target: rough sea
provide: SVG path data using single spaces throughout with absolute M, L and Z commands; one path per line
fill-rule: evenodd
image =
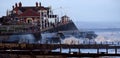
M 104 43 L 102 44 L 106 44 L 107 41 L 107 44 L 113 42 L 115 44 L 117 43 L 115 42 L 120 42 L 120 29 L 115 30 L 117 29 L 90 29 L 90 31 L 94 31 L 98 36 L 95 38 L 90 40 L 86 38 L 76 38 L 73 36 L 63 39 L 62 42 L 64 44 L 83 44 L 84 40 L 86 43 L 84 44 L 88 44 L 89 41 L 91 44 L 95 44 L 93 43 L 96 42 L 98 44 L 102 42 Z M 80 49 L 81 53 L 97 53 L 97 50 L 95 49 L 81 49 L 81 51 Z M 26 35 L 19 35 L 19 37 L 23 38 L 24 39 L 29 37 L 29 41 L 30 39 L 31 41 L 32 42 L 34 38 L 33 37 L 32 35 L 28 34 Z M 111 57 L 113 56 L 108 56 L 102 57 L 102 56 L 98 58 L 120 58 L 120 57 L 115 56 Z M 115 50 L 114 49 L 110 49 L 109 48 L 108 53 L 115 53 Z M 61 52 L 65 53 L 68 53 L 68 49 L 65 49 Z M 79 49 L 73 49 L 70 51 L 75 52 L 79 51 L 77 50 Z M 10 36 L 11 39 L 16 38 L 18 39 L 18 37 L 14 36 Z M 103 49 L 100 49 L 100 52 L 104 52 L 107 50 Z M 52 50 L 54 51 L 58 51 L 61 49 L 55 49 L 57 50 Z M 118 54 L 120 54 L 120 49 L 118 49 Z M 20 40 L 24 41 L 22 39 Z
M 94 31 L 98 36 L 96 38 L 89 40 L 84 38 L 83 40 L 83 38 L 78 40 L 82 43 L 80 44 L 83 44 L 83 41 L 89 42 L 90 41 L 92 45 L 93 42 L 97 42 L 97 44 L 101 43 L 102 41 L 104 45 L 105 44 L 107 43 L 108 44 L 109 42 L 109 45 L 112 41 L 115 45 L 117 43 L 115 42 L 120 42 L 120 29 L 115 30 L 117 29 L 90 29 L 90 31 Z M 81 49 L 80 51 L 83 53 L 97 53 L 97 50 L 95 49 Z M 100 57 L 96 57 L 99 58 L 120 58 L 119 56 L 102 56 Z M 114 49 L 110 49 L 109 48 L 108 53 L 112 53 L 111 54 L 113 53 L 114 55 L 115 51 Z M 74 38 L 73 37 L 69 38 L 69 39 L 76 41 L 75 42 L 77 42 L 77 38 L 72 39 Z M 107 49 L 101 49 L 98 51 L 103 52 L 107 51 L 105 50 Z M 68 41 L 67 41 L 64 43 L 70 44 L 70 40 Z M 72 49 L 73 53 L 75 51 L 79 51 L 76 49 Z M 120 49 L 118 49 L 117 53 L 120 54 Z M 85 58 L 92 58 L 90 57 L 82 57 Z M 67 50 L 62 51 L 65 52 L 67 52 Z M 75 43 L 75 44 L 76 44 L 77 43 Z

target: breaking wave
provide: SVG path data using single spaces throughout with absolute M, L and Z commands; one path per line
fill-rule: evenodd
M 101 32 L 97 33 L 98 36 L 97 37 L 93 39 L 81 38 L 76 38 L 72 36 L 68 38 L 66 38 L 63 40 L 63 44 L 81 44 L 85 42 L 87 43 L 90 42 L 88 43 L 93 43 L 97 42 L 95 43 L 106 42 L 120 42 L 120 32 Z
M 21 34 L 19 35 L 12 35 L 8 37 L 10 38 L 6 41 L 12 42 L 16 42 L 15 41 L 19 43 L 34 43 L 35 41 L 35 37 L 31 34 Z
M 68 37 L 70 38 L 65 38 L 63 41 L 64 44 L 79 44 L 79 39 L 74 37 Z
M 101 32 L 97 33 L 98 35 L 99 36 L 95 38 L 95 41 L 98 42 L 106 42 L 104 41 L 109 42 L 120 42 L 120 32 Z

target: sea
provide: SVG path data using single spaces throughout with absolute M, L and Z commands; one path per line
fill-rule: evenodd
M 85 43 L 84 44 L 88 44 L 89 41 L 91 43 L 89 44 L 94 44 L 95 41 L 98 45 L 99 44 L 102 42 L 104 44 L 111 44 L 112 43 L 117 44 L 117 42 L 120 42 L 120 28 L 115 29 L 117 28 L 109 28 L 111 29 L 107 28 L 109 29 L 89 29 L 86 31 L 94 31 L 95 33 L 96 35 L 97 33 L 97 37 L 93 39 L 81 38 L 76 38 L 73 36 L 72 36 L 68 38 L 66 38 L 63 40 L 62 41 L 63 44 L 83 44 L 83 43 L 85 41 L 87 42 Z M 97 50 L 95 49 L 80 49 L 81 53 L 97 53 Z M 26 38 L 27 40 L 29 36 L 29 40 L 31 41 L 32 44 L 33 38 L 34 40 L 33 35 L 29 34 L 25 35 L 20 35 L 18 36 L 24 39 Z M 120 58 L 119 56 L 103 56 L 105 57 L 102 56 L 100 57 L 96 57 L 99 58 Z M 110 54 L 115 53 L 115 50 L 114 49 L 110 49 L 109 48 L 108 53 L 112 53 Z M 63 48 L 62 53 L 68 53 L 68 49 L 64 49 Z M 77 49 L 71 49 L 72 52 L 76 52 L 79 50 Z M 101 49 L 98 51 L 103 52 L 107 51 L 105 50 L 107 49 Z M 18 39 L 19 38 L 15 36 L 11 36 L 11 39 L 16 38 Z M 51 50 L 54 52 L 58 51 L 61 49 L 57 49 L 55 50 Z M 120 49 L 118 49 L 118 54 L 120 54 Z M 92 58 L 90 57 L 82 57 L 85 58 Z M 74 56 L 73 58 L 75 58 Z
M 104 44 L 109 44 L 113 43 L 113 44 L 117 45 L 117 42 L 120 42 L 120 28 L 109 28 L 111 29 L 107 28 L 109 29 L 87 29 L 90 31 L 94 31 L 98 36 L 95 38 L 90 40 L 86 39 L 79 39 L 79 42 L 80 40 L 82 45 L 83 43 L 83 41 L 89 41 L 90 43 L 90 41 L 93 42 L 97 42 L 95 43 L 100 44 L 102 42 Z M 83 53 L 97 53 L 97 50 L 95 49 L 81 49 L 80 51 Z M 120 58 L 120 56 L 102 56 L 100 57 L 96 57 L 99 58 Z M 115 51 L 114 49 L 110 49 L 109 48 L 108 53 L 112 54 L 113 53 L 114 55 Z M 107 51 L 105 50 L 107 49 L 101 49 L 98 51 L 103 52 Z M 73 53 L 75 51 L 79 51 L 76 49 L 72 49 Z M 120 49 L 118 49 L 117 53 L 120 54 Z M 64 53 L 68 51 L 66 50 L 63 51 Z M 85 58 L 92 58 L 90 57 L 82 57 Z M 70 42 L 69 40 L 68 44 Z M 71 36 L 71 38 L 72 38 L 72 37 Z M 93 43 L 91 43 L 91 44 L 92 44 Z
M 117 45 L 117 44 L 115 43 L 120 42 L 120 28 L 109 28 L 105 29 L 95 29 L 91 30 L 96 32 L 95 33 L 99 36 L 94 40 L 97 42 L 108 42 L 108 43 L 112 42 Z M 105 57 L 101 56 L 100 58 L 120 58 L 119 56 L 103 56 Z M 111 49 L 110 51 L 109 49 L 109 53 L 114 53 L 115 51 Z M 120 49 L 119 48 L 117 52 L 118 52 L 119 55 L 120 53 Z M 104 51 L 106 50 L 102 50 L 100 51 Z M 94 51 L 95 51 L 95 50 L 94 49 Z
M 110 28 L 112 29 L 95 29 L 91 31 L 93 31 L 98 35 L 96 39 L 94 39 L 98 42 L 102 41 L 103 42 L 107 41 L 108 42 L 120 42 L 120 29 L 116 28 L 117 29 L 113 28 Z
M 84 44 L 83 42 L 87 42 L 85 43 L 90 42 L 91 42 L 91 45 L 93 43 L 94 45 L 94 42 L 98 43 L 98 44 L 102 42 L 102 43 L 106 44 L 104 43 L 109 43 L 107 44 L 112 43 L 116 44 L 116 42 L 120 42 L 120 29 L 116 28 L 118 29 L 113 28 L 111 29 L 91 29 L 81 30 L 81 29 L 78 31 L 94 31 L 97 36 L 96 38 L 91 39 L 85 38 L 74 38 L 74 37 L 74 35 L 72 38 L 72 35 L 69 39 L 68 38 L 65 38 L 66 40 L 63 40 L 63 42 L 67 43 L 67 40 L 68 39 L 68 45 L 69 43 L 70 45 L 70 40 L 74 40 L 73 39 L 73 37 L 74 39 L 75 41 L 79 40 L 79 43 Z M 78 44 L 77 42 L 76 44 Z

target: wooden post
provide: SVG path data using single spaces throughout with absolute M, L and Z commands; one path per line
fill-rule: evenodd
M 102 46 L 102 41 L 101 44 Z
M 106 48 L 106 52 L 108 55 L 108 48 Z
M 97 48 L 97 54 L 99 54 L 99 48 Z
M 30 44 L 30 43 L 28 39 L 28 44 Z
M 107 46 L 108 44 L 108 42 L 106 41 Z
M 85 41 L 83 41 L 83 44 L 85 44 Z
M 80 47 L 79 50 L 79 55 L 81 52 L 80 51 Z
M 118 46 L 118 41 L 117 44 Z
M 118 45 L 120 45 L 120 42 L 118 42 Z
M 95 41 L 95 46 L 97 44 Z
M 112 46 L 114 43 L 115 42 L 112 42 Z
M 90 46 L 90 39 L 88 43 Z
M 71 49 L 69 44 L 69 55 L 71 53 Z
M 60 45 L 60 53 L 62 53 L 62 47 Z
M 62 53 L 62 49 L 61 40 L 60 43 L 60 53 Z
M 115 54 L 117 54 L 117 48 L 115 46 Z

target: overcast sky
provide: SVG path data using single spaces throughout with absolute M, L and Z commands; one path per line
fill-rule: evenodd
M 42 4 L 43 5 L 47 7 L 48 6 L 52 6 L 53 11 L 54 9 L 55 14 L 59 14 L 60 16 L 63 15 L 68 14 L 66 15 L 70 16 L 71 19 L 76 22 L 83 22 L 94 23 L 92 22 L 97 23 L 108 23 L 108 26 L 110 22 L 110 25 L 115 24 L 116 24 L 120 25 L 120 0 L 1 0 L 0 5 L 0 17 L 6 14 L 6 11 L 7 9 L 11 10 L 13 5 L 17 2 L 17 3 L 22 2 L 23 6 L 35 6 L 36 1 L 37 2 L 41 2 Z

